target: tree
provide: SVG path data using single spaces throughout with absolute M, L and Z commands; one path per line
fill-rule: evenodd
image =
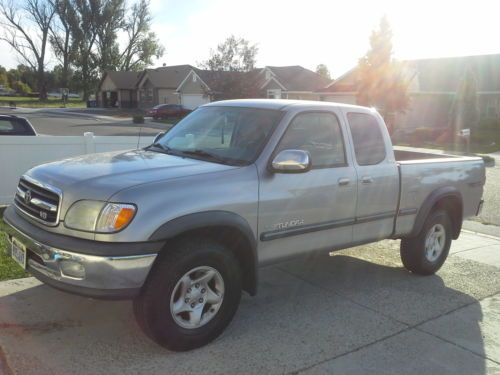
M 254 44 L 251 45 L 250 42 L 242 38 L 238 38 L 232 35 L 223 42 L 219 44 L 215 50 L 211 50 L 209 59 L 201 63 L 201 66 L 205 69 L 212 71 L 226 71 L 247 72 L 252 70 L 255 68 L 256 60 L 256 55 L 258 51 L 258 47 Z
M 154 32 L 150 31 L 152 19 L 150 12 L 149 4 L 149 0 L 140 0 L 140 2 L 134 4 L 131 9 L 127 18 L 124 23 L 124 28 L 127 35 L 127 44 L 120 56 L 120 70 L 129 71 L 140 71 L 153 64 L 152 57 L 160 58 L 164 53 L 164 47 L 161 45 Z
M 451 127 L 457 132 L 462 129 L 467 128 L 473 128 L 477 126 L 479 121 L 479 113 L 477 91 L 477 83 L 474 72 L 471 68 L 467 68 L 461 81 L 458 86 L 450 112 Z
M 69 0 L 55 0 L 55 5 L 57 18 L 56 18 L 51 26 L 50 42 L 55 55 L 59 60 L 61 68 L 59 71 L 59 78 L 60 86 L 65 88 L 69 87 L 69 79 L 71 67 L 71 64 L 76 57 L 76 46 L 73 40 L 70 24 L 71 20 L 75 18 L 74 11 Z
M 116 70 L 120 63 L 120 55 L 117 37 L 118 32 L 123 29 L 124 25 L 125 9 L 125 0 L 101 0 L 100 13 L 96 14 L 96 18 L 97 22 L 95 26 L 97 29 L 97 45 L 98 67 L 100 75 L 109 70 Z
M 0 35 L 0 39 L 6 41 L 16 52 L 19 56 L 32 70 L 37 72 L 37 85 L 40 100 L 47 98 L 47 89 L 45 79 L 45 63 L 50 26 L 52 22 L 55 12 L 55 7 L 53 2 L 49 0 L 24 0 L 20 1 L 6 0 L 0 0 L 0 6 L 1 24 L 4 30 L 3 34 Z
M 67 22 L 73 42 L 75 55 L 73 63 L 76 68 L 75 73 L 78 89 L 82 91 L 84 100 L 88 99 L 98 78 L 95 71 L 97 64 L 97 58 L 94 52 L 97 35 L 98 14 L 100 13 L 101 5 L 101 1 L 75 0 L 68 0 L 68 6 L 74 12 L 60 13 L 58 17 L 65 17 L 65 22 Z
M 74 55 L 73 64 L 75 68 L 74 77 L 78 83 L 79 89 L 83 91 L 83 99 L 87 100 L 96 87 L 99 77 L 105 70 L 114 70 L 118 64 L 119 54 L 117 40 L 117 33 L 123 25 L 124 9 L 124 0 L 67 0 L 71 12 L 61 12 L 58 17 L 63 17 L 69 28 L 73 46 Z
M 380 22 L 379 29 L 372 32 L 370 39 L 370 50 L 358 61 L 358 78 L 357 103 L 361 105 L 370 106 L 375 106 L 381 113 L 388 125 L 389 129 L 392 129 L 392 118 L 396 112 L 404 112 L 409 105 L 410 100 L 408 92 L 408 87 L 410 82 L 405 73 L 404 66 L 399 62 L 393 59 L 392 54 L 392 32 L 387 18 L 383 17 Z
M 238 38 L 232 35 L 223 42 L 219 44 L 215 50 L 210 50 L 210 58 L 200 64 L 202 68 L 210 71 L 210 76 L 207 83 L 212 91 L 208 93 L 218 100 L 225 99 L 250 98 L 257 96 L 258 92 L 257 81 L 254 76 L 256 62 L 257 46 L 242 38 Z
M 477 81 L 473 70 L 469 66 L 465 71 L 464 75 L 459 84 L 450 111 L 450 129 L 453 135 L 454 145 L 459 145 L 459 140 L 458 135 L 460 130 L 467 128 L 471 129 L 477 127 L 480 115 L 478 106 L 477 87 Z
M 78 84 L 77 88 L 83 91 L 83 97 L 86 101 L 97 85 L 99 77 L 108 70 L 141 70 L 152 64 L 153 57 L 161 57 L 164 51 L 154 32 L 150 31 L 152 19 L 149 8 L 149 0 L 140 0 L 127 10 L 125 0 L 57 0 L 57 11 L 59 28 L 58 33 L 54 32 L 52 36 L 63 69 L 62 76 L 67 78 L 72 65 L 74 79 Z M 121 32 L 125 32 L 127 39 L 124 48 L 121 52 L 118 37 Z
M 4 87 L 3 88 L 3 89 L 7 89 L 10 87 L 8 77 L 7 70 L 2 66 L 0 66 L 0 86 Z
M 324 64 L 318 64 L 316 68 L 316 73 L 330 80 L 331 78 L 330 73 L 328 67 Z

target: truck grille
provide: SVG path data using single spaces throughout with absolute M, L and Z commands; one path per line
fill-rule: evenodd
M 45 224 L 53 226 L 58 224 L 60 203 L 61 203 L 61 194 L 60 190 L 40 183 L 26 176 L 20 178 L 15 197 L 15 204 L 18 209 L 32 218 Z

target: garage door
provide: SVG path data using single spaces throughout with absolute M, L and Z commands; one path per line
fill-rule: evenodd
M 182 94 L 181 98 L 182 104 L 185 108 L 192 109 L 194 109 L 200 106 L 209 102 L 209 100 L 208 96 L 205 96 L 205 97 L 201 94 Z

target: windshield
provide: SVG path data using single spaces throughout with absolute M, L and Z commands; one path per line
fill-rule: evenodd
M 197 110 L 180 122 L 153 146 L 155 150 L 218 162 L 239 165 L 249 164 L 255 160 L 261 150 L 283 114 L 279 111 L 250 108 L 230 107 L 204 107 Z

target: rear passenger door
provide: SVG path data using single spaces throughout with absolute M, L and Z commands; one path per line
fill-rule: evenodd
M 386 238 L 391 235 L 399 197 L 399 176 L 387 130 L 382 128 L 382 124 L 373 114 L 358 112 L 347 112 L 346 116 L 353 146 L 356 172 L 358 179 L 358 194 L 356 210 L 356 222 L 353 233 L 354 242 L 362 242 Z

